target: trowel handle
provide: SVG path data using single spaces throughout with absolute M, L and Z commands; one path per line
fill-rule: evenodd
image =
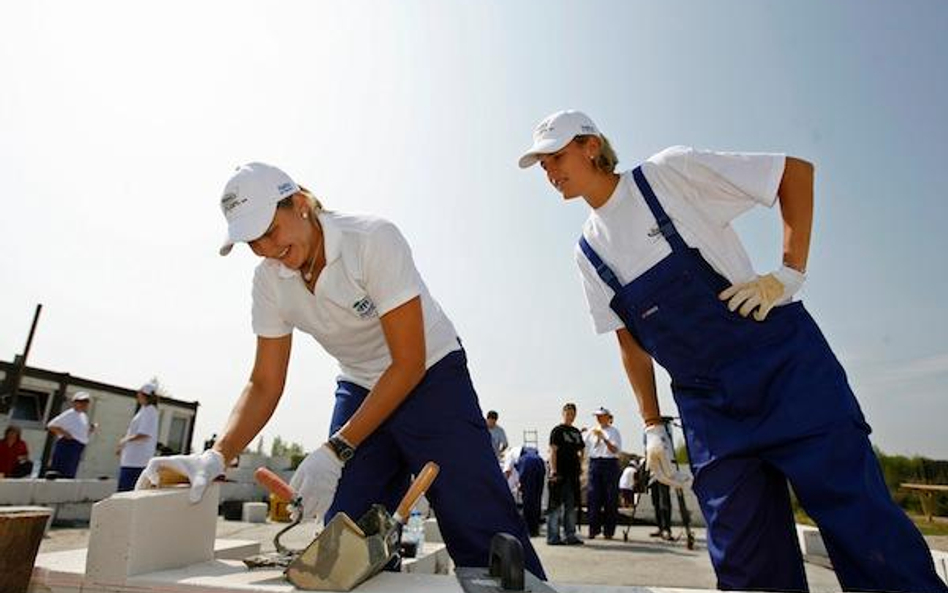
M 429 461 L 418 474 L 397 508 L 394 519 L 400 523 L 405 522 L 412 508 L 415 504 L 420 496 L 425 493 L 439 473 L 440 467 L 435 462 Z
M 255 479 L 258 483 L 283 502 L 292 503 L 298 497 L 293 489 L 281 478 L 276 473 L 265 467 L 261 467 L 255 470 L 254 475 Z

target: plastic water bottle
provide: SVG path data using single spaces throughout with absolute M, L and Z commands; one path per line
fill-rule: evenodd
M 424 544 L 424 521 L 420 512 L 421 511 L 413 510 L 403 530 L 402 539 L 403 552 L 406 557 L 415 557 L 421 550 Z

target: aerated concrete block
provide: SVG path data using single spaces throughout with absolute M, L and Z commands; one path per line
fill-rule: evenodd
M 219 486 L 212 483 L 199 503 L 189 504 L 187 488 L 144 490 L 119 493 L 95 504 L 92 511 L 87 562 L 87 578 L 92 585 L 112 585 L 124 583 L 128 577 L 145 573 L 188 566 L 213 559 Z
M 79 502 L 77 503 L 61 503 L 56 506 L 55 523 L 87 522 L 91 519 L 92 502 Z
M 214 543 L 214 557 L 218 560 L 241 560 L 248 557 L 260 554 L 261 546 L 260 541 L 233 539 L 216 539 Z
M 79 498 L 79 491 L 80 485 L 79 481 L 71 479 L 58 479 L 56 480 L 39 480 L 35 481 L 32 492 L 32 504 L 46 505 L 69 502 L 76 502 Z
M 244 502 L 242 506 L 242 521 L 252 523 L 265 523 L 267 518 L 268 506 L 266 503 L 258 502 Z
M 117 486 L 117 480 L 113 479 L 105 480 L 81 480 L 79 488 L 78 497 L 78 502 L 97 502 L 110 496 L 116 492 Z
M 11 479 L 5 478 L 0 480 L 0 505 L 30 505 L 32 500 L 32 492 L 34 485 L 37 481 L 32 479 Z

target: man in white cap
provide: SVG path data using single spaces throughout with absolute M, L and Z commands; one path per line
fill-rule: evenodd
M 55 472 L 60 477 L 75 478 L 82 453 L 89 440 L 90 433 L 95 430 L 95 425 L 90 423 L 88 416 L 88 410 L 90 406 L 90 395 L 84 391 L 77 391 L 72 397 L 72 406 L 54 418 L 47 425 L 47 429 L 58 438 L 54 444 L 50 463 L 47 472 Z
M 135 396 L 138 404 L 138 408 L 130 423 L 125 436 L 120 439 L 115 452 L 120 455 L 120 470 L 117 490 L 120 492 L 133 490 L 138 478 L 154 454 L 157 444 L 159 417 L 157 409 L 158 394 L 157 385 L 153 380 L 141 386 Z
M 608 408 L 600 407 L 593 412 L 598 424 L 586 433 L 585 438 L 586 449 L 589 459 L 587 487 L 587 505 L 589 517 L 589 538 L 592 539 L 601 533 L 607 539 L 612 539 L 615 532 L 618 516 L 619 491 L 618 484 L 620 474 L 618 460 L 622 445 L 620 435 L 617 429 L 611 425 L 612 415 Z

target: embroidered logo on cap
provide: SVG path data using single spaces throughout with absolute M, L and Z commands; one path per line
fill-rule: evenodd
M 232 210 L 247 201 L 246 197 L 241 198 L 235 193 L 231 192 L 224 195 L 221 200 L 221 206 L 225 214 L 228 214 Z
M 289 182 L 285 182 L 285 183 L 279 185 L 277 189 L 280 194 L 283 194 L 288 192 L 292 190 L 293 188 L 293 184 Z

